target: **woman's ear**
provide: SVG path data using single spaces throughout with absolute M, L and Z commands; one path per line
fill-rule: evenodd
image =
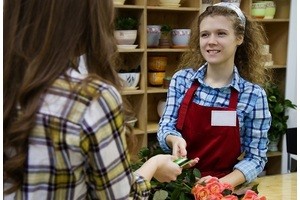
M 238 46 L 242 44 L 244 39 L 244 36 L 240 35 L 241 36 L 237 36 L 237 44 Z

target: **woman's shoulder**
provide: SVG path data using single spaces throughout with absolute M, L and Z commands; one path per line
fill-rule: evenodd
M 91 101 L 96 98 L 102 98 L 111 100 L 115 100 L 119 105 L 121 102 L 121 96 L 117 89 L 112 85 L 103 81 L 98 78 L 92 76 L 90 77 L 86 76 L 78 77 L 69 77 L 61 76 L 60 78 L 56 80 L 52 86 L 52 89 L 54 89 L 63 93 L 68 93 L 71 95 L 77 96 L 76 99 L 80 99 L 86 101 Z
M 240 82 L 239 83 L 240 92 L 243 93 L 254 95 L 261 96 L 265 96 L 266 94 L 265 90 L 264 89 L 261 85 L 251 82 L 241 78 Z
M 173 77 L 176 78 L 192 78 L 196 72 L 193 68 L 183 68 L 185 69 L 181 69 L 176 72 Z

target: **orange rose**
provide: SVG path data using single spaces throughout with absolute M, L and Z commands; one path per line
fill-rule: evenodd
M 224 189 L 224 188 L 220 182 L 218 181 L 213 181 L 215 182 L 210 182 L 206 184 L 206 188 L 210 191 L 211 194 L 221 194 Z
M 195 200 L 206 200 L 209 195 L 210 195 L 210 191 L 207 188 L 200 184 L 195 185 L 192 189 L 192 191 L 191 191 L 195 198 Z
M 241 199 L 244 200 L 266 200 L 266 197 L 262 196 L 263 197 L 258 197 L 258 194 L 255 192 L 251 190 L 247 190 L 243 198 Z

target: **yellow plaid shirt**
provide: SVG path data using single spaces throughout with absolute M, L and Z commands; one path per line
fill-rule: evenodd
M 88 83 L 88 91 L 92 93 L 95 92 L 100 96 L 95 98 L 85 92 L 81 89 L 77 89 L 76 92 L 69 89 L 69 84 L 62 75 L 49 89 L 46 94 L 42 98 L 42 105 L 37 115 L 36 125 L 29 137 L 29 151 L 24 175 L 25 179 L 21 189 L 5 198 L 40 200 L 44 199 L 51 200 L 100 199 L 143 199 L 148 197 L 151 184 L 140 176 L 133 174 L 130 164 L 124 132 L 121 96 L 115 88 L 102 82 L 95 80 Z M 74 70 L 70 70 L 69 73 L 72 87 L 79 88 L 80 84 L 85 76 Z

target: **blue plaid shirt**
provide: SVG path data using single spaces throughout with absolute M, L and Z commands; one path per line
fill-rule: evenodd
M 160 145 L 164 151 L 169 152 L 171 151 L 170 147 L 166 144 L 166 138 L 169 134 L 182 137 L 181 133 L 176 130 L 176 125 L 178 117 L 178 110 L 185 94 L 192 84 L 194 80 L 198 80 L 201 85 L 196 91 L 194 97 L 193 102 L 203 106 L 224 107 L 228 107 L 231 91 L 230 87 L 234 87 L 239 92 L 237 110 L 240 130 L 241 150 L 245 155 L 243 159 L 233 167 L 242 172 L 248 182 L 253 181 L 263 169 L 267 161 L 267 146 L 268 142 L 267 133 L 270 127 L 271 121 L 271 115 L 269 111 L 266 93 L 263 88 L 258 85 L 249 82 L 241 78 L 236 67 L 234 67 L 234 75 L 232 81 L 228 86 L 220 88 L 212 88 L 203 82 L 207 68 L 206 64 L 196 71 L 190 68 L 181 70 L 174 74 L 169 87 L 166 105 L 164 113 L 159 123 L 159 129 L 157 135 Z

